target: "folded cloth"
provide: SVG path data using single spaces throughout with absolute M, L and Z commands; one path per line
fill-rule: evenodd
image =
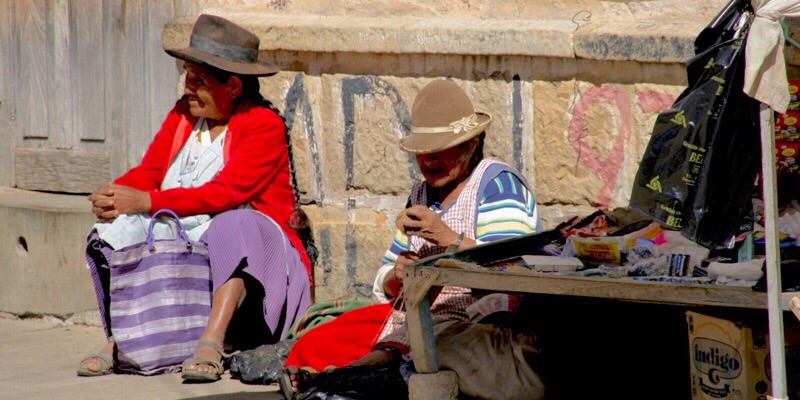
M 287 337 L 289 339 L 297 339 L 310 330 L 320 325 L 331 321 L 340 315 L 352 310 L 373 304 L 369 301 L 344 299 L 346 300 L 336 300 L 317 303 L 308 308 L 305 315 L 292 326 Z
M 341 315 L 331 321 L 311 329 L 301 336 L 293 346 L 284 365 L 311 368 L 320 372 L 330 366 L 339 368 L 347 365 L 370 353 L 392 312 L 391 304 L 377 304 L 355 309 Z M 336 343 L 335 347 L 330 345 Z
M 732 280 L 757 281 L 763 276 L 762 267 L 765 259 L 754 259 L 746 262 L 734 263 L 729 263 L 711 262 L 708 267 L 708 276 L 713 279 L 717 279 L 719 277 L 725 277 Z

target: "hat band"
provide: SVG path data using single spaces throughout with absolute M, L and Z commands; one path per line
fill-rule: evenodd
M 190 47 L 206 53 L 233 61 L 252 64 L 257 62 L 258 58 L 258 51 L 255 49 L 241 47 L 233 45 L 223 45 L 217 42 L 204 37 L 192 35 L 190 39 Z
M 479 124 L 477 118 L 477 114 L 474 113 L 451 123 L 446 127 L 411 127 L 411 133 L 433 134 L 436 133 L 452 133 L 456 135 L 460 134 L 462 132 L 466 132 L 476 128 Z

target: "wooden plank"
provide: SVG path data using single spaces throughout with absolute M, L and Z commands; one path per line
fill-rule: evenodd
M 109 171 L 110 159 L 108 154 L 84 151 L 37 149 L 15 149 L 15 168 L 17 172 L 17 187 L 21 189 L 74 193 L 91 193 L 99 186 L 106 183 L 110 180 Z
M 124 18 L 125 24 L 125 51 L 126 57 L 124 61 L 126 66 L 125 73 L 125 111 L 128 121 L 124 131 L 127 139 L 126 154 L 126 168 L 136 165 L 140 162 L 143 155 L 155 132 L 150 132 L 149 121 L 149 98 L 146 90 L 147 86 L 145 71 L 146 58 L 144 36 L 145 38 L 145 15 L 143 9 L 144 0 L 131 0 L 126 3 Z
M 169 110 L 173 107 L 177 98 L 177 90 L 179 75 L 175 59 L 163 51 L 162 34 L 164 25 L 174 18 L 175 14 L 173 2 L 158 0 L 148 0 L 146 8 L 146 18 L 145 57 L 147 61 L 146 68 L 146 80 L 148 84 L 148 93 L 151 99 L 148 117 L 150 138 L 160 127 Z
M 51 148 L 71 148 L 78 138 L 73 139 L 73 107 L 81 107 L 84 103 L 80 101 L 65 101 L 73 96 L 72 85 L 73 80 L 72 73 L 71 55 L 70 12 L 70 0 L 55 0 L 46 2 L 47 22 L 47 88 L 49 94 L 47 98 L 48 136 L 47 146 Z
M 86 197 L 82 196 L 48 193 L 23 190 L 14 188 L 0 187 L 0 207 L 55 212 L 89 212 L 91 206 Z
M 46 64 L 47 51 L 46 28 L 46 15 L 45 2 L 38 0 L 17 0 L 15 12 L 18 30 L 17 45 L 18 54 L 17 75 L 18 86 L 16 102 L 16 121 L 18 132 L 25 138 L 47 138 L 48 132 L 46 75 L 47 71 Z
M 428 270 L 440 272 L 440 278 L 433 284 L 447 286 L 458 286 L 497 291 L 502 291 L 588 297 L 667 304 L 719 306 L 761 309 L 766 309 L 766 293 L 755 292 L 749 289 L 724 287 L 708 285 L 679 285 L 668 283 L 635 281 L 624 279 L 596 278 L 588 278 L 565 276 L 533 275 L 503 272 L 483 271 L 428 267 L 418 267 L 419 270 Z M 788 298 L 784 297 L 783 303 L 784 309 L 788 311 Z
M 176 91 L 179 76 L 174 59 L 163 51 L 161 36 L 164 24 L 174 17 L 173 3 L 165 1 L 134 0 L 127 3 L 125 16 L 126 26 L 126 51 L 129 56 L 127 64 L 127 85 L 128 101 L 126 109 L 129 115 L 127 147 L 127 163 L 129 167 L 138 164 L 166 115 L 177 99 Z M 140 55 L 134 59 L 133 54 Z
M 72 48 L 73 86 L 72 96 L 74 107 L 74 120 L 73 127 L 80 140 L 95 141 L 104 141 L 106 136 L 105 123 L 106 107 L 104 81 L 104 59 L 102 55 L 104 38 L 103 34 L 103 0 L 82 0 L 71 3 L 71 11 L 73 44 Z
M 415 307 L 419 307 L 424 298 L 428 297 L 431 288 L 434 282 L 438 279 L 440 274 L 437 272 L 433 272 L 425 271 L 425 273 L 421 273 L 413 279 L 411 279 L 407 282 L 403 281 L 406 286 L 405 295 L 404 295 L 407 305 Z
M 436 280 L 435 271 L 422 270 L 411 265 L 404 268 L 404 277 L 405 297 L 413 299 L 419 299 L 419 301 L 410 301 L 406 303 L 406 323 L 415 369 L 421 373 L 434 373 L 438 371 L 438 363 L 430 310 L 430 303 L 428 295 L 431 283 Z
M 13 154 L 17 136 L 15 127 L 12 118 L 16 101 L 16 75 L 17 55 L 15 46 L 16 40 L 16 25 L 13 1 L 0 2 L 0 54 L 5 57 L 0 63 L 0 131 L 4 132 L 3 137 L 3 144 L 0 148 L 0 186 L 10 187 L 14 185 Z
M 127 128 L 130 118 L 126 110 L 127 93 L 124 73 L 127 69 L 127 55 L 125 51 L 125 1 L 106 1 L 103 10 L 103 41 L 104 71 L 106 110 L 104 117 L 104 125 L 107 135 L 101 147 L 111 155 L 110 176 L 114 178 L 120 176 L 128 169 L 127 160 Z
M 768 291 L 767 295 L 769 330 L 769 344 L 771 356 L 772 380 L 772 394 L 775 399 L 787 399 L 787 392 L 783 314 L 781 302 L 781 275 L 778 221 L 779 215 L 778 211 L 777 180 L 774 165 L 775 161 L 775 149 L 774 118 L 773 111 L 765 104 L 760 104 L 761 147 L 762 179 L 764 187 L 763 193 L 766 243 L 765 242 L 766 262 L 765 270 L 766 274 Z

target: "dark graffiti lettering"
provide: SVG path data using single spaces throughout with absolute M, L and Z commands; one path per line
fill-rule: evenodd
M 391 101 L 393 110 L 397 119 L 398 127 L 405 137 L 410 131 L 410 117 L 408 107 L 395 87 L 390 83 L 380 78 L 373 76 L 363 76 L 352 78 L 342 79 L 342 103 L 345 129 L 344 136 L 344 151 L 347 180 L 346 189 L 353 188 L 353 142 L 355 134 L 355 96 L 371 95 L 388 97 Z M 408 154 L 409 174 L 413 180 L 418 180 L 420 176 L 412 155 Z
M 320 161 L 319 156 L 317 140 L 313 120 L 313 113 L 308 96 L 304 87 L 304 74 L 298 73 L 286 95 L 284 104 L 285 104 L 284 116 L 286 120 L 287 129 L 292 130 L 298 110 L 302 113 L 302 122 L 306 133 L 309 146 L 309 160 L 313 166 L 315 187 L 317 194 L 317 203 L 322 204 L 324 200 L 324 194 Z

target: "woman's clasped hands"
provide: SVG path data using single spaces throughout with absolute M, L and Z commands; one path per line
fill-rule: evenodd
M 119 215 L 146 212 L 150 211 L 151 205 L 149 193 L 126 186 L 110 183 L 100 187 L 87 198 L 92 204 L 92 211 L 96 216 L 97 222 L 108 223 L 114 221 Z

